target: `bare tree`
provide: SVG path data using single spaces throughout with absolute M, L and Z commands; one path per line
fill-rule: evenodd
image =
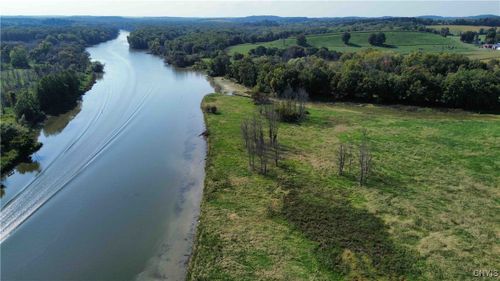
M 367 179 L 370 173 L 372 164 L 372 158 L 370 150 L 369 142 L 366 130 L 365 129 L 362 133 L 362 137 L 361 142 L 359 146 L 359 159 L 360 169 L 359 176 L 358 181 L 359 179 L 359 184 L 362 185 L 366 184 Z
M 279 117 L 275 104 L 272 104 L 266 105 L 261 108 L 261 112 L 265 117 L 267 121 L 268 129 L 268 133 L 269 145 L 275 164 L 277 167 L 280 155 L 280 147 L 278 141 Z
M 251 120 L 247 119 L 246 119 L 244 120 L 243 120 L 240 127 L 241 129 L 242 137 L 244 141 L 245 147 L 247 151 L 248 157 L 248 162 L 251 169 L 254 169 L 254 157 L 255 153 L 253 138 L 253 133 L 251 129 L 251 124 L 252 126 Z
M 296 95 L 297 105 L 298 109 L 297 110 L 299 114 L 299 121 L 303 120 L 305 118 L 306 114 L 306 109 L 305 105 L 307 101 L 309 96 L 307 92 L 302 88 L 301 88 L 297 91 Z
M 258 115 L 254 115 L 252 118 L 243 120 L 240 126 L 245 145 L 248 155 L 249 166 L 253 169 L 255 169 L 255 156 L 259 159 L 260 168 L 260 172 L 264 174 L 267 173 L 268 153 L 268 147 L 265 136 L 264 128 L 261 120 Z
M 337 153 L 337 165 L 338 175 L 344 175 L 346 168 L 347 168 L 349 173 L 351 172 L 352 160 L 353 160 L 352 149 L 350 144 L 346 143 L 341 143 L 338 148 Z
M 347 156 L 347 148 L 345 144 L 341 143 L 338 148 L 337 153 L 337 161 L 338 175 L 343 175 L 344 171 L 344 167 L 346 162 Z
M 255 131 L 257 136 L 256 143 L 256 153 L 259 158 L 260 162 L 260 171 L 263 175 L 267 173 L 267 166 L 268 158 L 267 147 L 265 139 L 263 127 L 261 122 L 259 122 L 257 128 L 256 126 Z
M 300 122 L 305 118 L 306 114 L 306 109 L 305 104 L 308 99 L 308 95 L 306 91 L 301 88 L 295 91 L 289 84 L 285 89 L 280 95 L 281 101 L 280 99 L 279 104 L 278 110 L 280 114 L 280 118 L 284 121 L 291 122 Z

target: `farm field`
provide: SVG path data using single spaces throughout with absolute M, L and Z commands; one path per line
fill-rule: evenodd
M 216 105 L 218 114 L 206 114 L 209 149 L 206 170 L 206 181 L 195 254 L 191 261 L 188 280 L 466 280 L 470 280 L 475 268 L 493 268 L 500 263 L 500 253 L 497 244 L 498 222 L 497 207 L 500 162 L 500 120 L 498 116 L 456 112 L 446 113 L 431 109 L 347 104 L 308 104 L 308 119 L 300 124 L 280 123 L 278 138 L 284 148 L 283 160 L 265 176 L 249 171 L 246 154 L 240 131 L 241 121 L 256 113 L 256 107 L 250 98 L 212 94 L 204 99 L 204 105 Z M 365 187 L 356 183 L 357 164 L 344 176 L 337 176 L 336 153 L 339 143 L 359 144 L 362 129 L 366 129 L 373 157 L 373 172 Z
M 461 31 L 462 32 L 471 31 L 477 32 L 481 29 L 487 30 L 491 28 L 491 26 L 477 26 L 459 25 L 431 25 L 426 27 L 431 28 L 438 30 L 441 30 L 441 28 L 449 28 L 450 32 L 454 34 L 455 35 L 459 35 Z
M 354 52 L 369 48 L 402 53 L 408 53 L 416 51 L 421 51 L 434 53 L 445 52 L 459 53 L 467 55 L 474 58 L 483 59 L 500 58 L 500 52 L 480 49 L 472 45 L 460 42 L 459 38 L 454 36 L 446 38 L 436 34 L 420 32 L 408 32 L 395 31 L 391 32 L 384 32 L 387 38 L 386 43 L 387 47 L 377 47 L 373 46 L 368 43 L 368 37 L 373 32 L 352 32 L 351 35 L 350 45 L 345 45 L 341 39 L 342 33 L 336 33 L 306 36 L 309 44 L 315 47 L 327 47 L 328 49 L 343 52 Z M 228 52 L 232 54 L 236 52 L 245 54 L 258 46 L 285 48 L 296 45 L 296 39 L 295 37 L 282 40 L 278 40 L 269 42 L 252 44 L 241 44 L 228 48 Z

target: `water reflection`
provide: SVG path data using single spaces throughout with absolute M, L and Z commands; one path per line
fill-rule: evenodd
M 49 116 L 46 121 L 42 129 L 42 132 L 46 138 L 47 137 L 60 133 L 69 123 L 81 110 L 81 102 L 78 102 L 77 106 L 73 109 L 65 113 L 61 114 L 57 116 Z
M 39 162 L 36 161 L 28 163 L 26 162 L 20 164 L 16 167 L 16 171 L 22 174 L 34 172 L 38 172 L 37 173 L 41 171 L 41 167 Z

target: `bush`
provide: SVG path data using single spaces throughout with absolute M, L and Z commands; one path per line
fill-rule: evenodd
M 271 102 L 269 98 L 268 94 L 265 93 L 260 91 L 253 91 L 251 94 L 254 104 L 259 105 L 268 104 Z
M 11 64 L 14 68 L 28 68 L 29 66 L 27 52 L 26 48 L 22 46 L 16 46 L 11 50 L 9 55 Z
M 218 114 L 218 110 L 216 106 L 214 105 L 205 105 L 203 111 L 204 109 L 204 112 L 211 114 Z
M 0 126 L 1 148 L 1 166 L 2 174 L 15 167 L 21 161 L 29 160 L 29 155 L 41 147 L 41 143 L 38 143 L 35 138 L 32 131 L 25 127 L 16 124 L 3 122 Z
M 80 81 L 78 77 L 74 72 L 66 71 L 60 73 L 48 75 L 41 79 L 37 87 L 37 96 L 40 107 L 46 114 L 59 114 L 75 106 L 77 101 L 80 96 Z
M 289 86 L 281 96 L 283 96 L 281 100 L 277 102 L 277 111 L 281 120 L 281 121 L 294 123 L 296 122 L 300 122 L 305 119 L 306 115 L 305 103 L 307 100 L 307 93 L 302 88 L 297 91 L 293 91 Z
M 97 61 L 92 63 L 92 71 L 96 73 L 103 73 L 104 71 L 104 64 L 100 63 L 102 62 Z
M 38 101 L 33 93 L 29 91 L 20 91 L 17 96 L 17 101 L 14 107 L 14 111 L 17 118 L 32 125 L 44 119 L 44 115 L 40 108 L 39 102 Z
M 496 73 L 496 74 L 486 70 L 475 69 L 471 70 L 461 69 L 458 72 L 450 74 L 447 76 L 444 82 L 444 92 L 442 98 L 443 103 L 452 107 L 458 107 L 466 109 L 500 111 L 500 73 Z
M 385 34 L 381 32 L 377 33 L 374 33 L 370 35 L 368 40 L 371 45 L 378 46 L 383 46 L 386 40 Z
M 472 31 L 468 31 L 461 34 L 460 39 L 462 42 L 469 43 L 473 43 L 477 38 L 477 33 Z

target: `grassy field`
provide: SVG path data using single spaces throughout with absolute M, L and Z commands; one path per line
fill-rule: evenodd
M 420 32 L 408 32 L 395 31 L 391 32 L 384 32 L 386 35 L 386 47 L 374 47 L 368 43 L 368 38 L 371 32 L 355 32 L 351 33 L 350 45 L 345 45 L 341 39 L 341 33 L 337 33 L 307 36 L 308 43 L 315 47 L 326 47 L 331 50 L 335 50 L 343 52 L 356 52 L 367 48 L 371 48 L 402 53 L 409 53 L 415 51 L 421 51 L 434 53 L 445 52 L 460 53 L 480 59 L 500 58 L 500 52 L 480 49 L 470 44 L 461 43 L 459 38 L 454 36 L 446 38 L 436 34 Z M 252 44 L 242 44 L 230 47 L 227 52 L 231 54 L 236 52 L 246 54 L 250 50 L 255 48 L 261 45 L 267 47 L 285 48 L 296 44 L 296 38 L 289 38 L 284 40 L 278 40 L 269 42 Z
M 490 26 L 477 26 L 459 25 L 431 25 L 426 27 L 431 28 L 438 30 L 441 30 L 441 28 L 449 28 L 450 32 L 453 34 L 458 35 L 462 32 L 471 31 L 477 32 L 481 29 L 487 30 L 491 28 Z
M 369 105 L 327 104 L 308 104 L 308 119 L 300 124 L 281 123 L 278 137 L 283 147 L 283 160 L 265 176 L 249 170 L 240 130 L 240 122 L 257 111 L 250 98 L 213 94 L 204 98 L 204 104 L 216 105 L 220 113 L 206 115 L 209 149 L 206 171 L 206 181 L 195 251 L 190 263 L 188 280 L 470 280 L 474 269 L 497 269 L 500 262 L 500 220 L 498 216 L 500 194 L 500 117 L 465 113 L 444 113 L 429 109 L 395 108 Z M 356 163 L 344 177 L 336 174 L 336 152 L 339 142 L 359 144 L 362 129 L 366 129 L 372 149 L 374 170 L 365 187 L 356 183 Z

